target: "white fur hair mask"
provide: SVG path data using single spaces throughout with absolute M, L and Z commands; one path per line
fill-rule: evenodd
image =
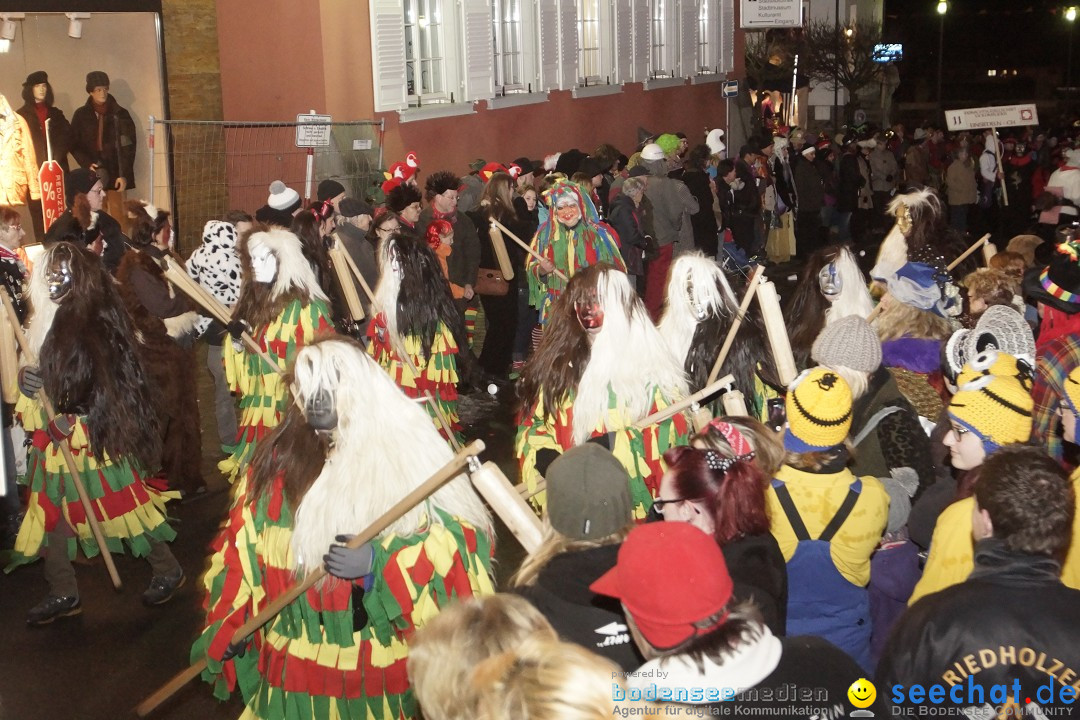
M 615 412 L 627 415 L 634 421 L 644 418 L 651 409 L 655 387 L 670 402 L 680 399 L 688 393 L 685 374 L 680 364 L 649 317 L 644 305 L 631 286 L 626 274 L 611 267 L 598 275 L 597 295 L 605 313 L 603 326 L 593 339 L 588 365 L 583 374 L 575 397 L 573 437 L 576 445 L 585 442 L 597 426 L 607 419 L 609 408 L 609 387 L 619 401 Z
M 408 398 L 384 371 L 354 342 L 341 339 L 328 339 L 306 346 L 298 353 L 294 368 L 293 395 L 301 406 L 322 388 L 332 393 L 338 418 L 331 449 L 322 470 L 296 509 L 292 548 L 298 571 L 309 572 L 321 566 L 323 556 L 338 534 L 356 534 L 368 527 L 407 494 L 419 486 L 455 456 L 422 407 Z M 383 534 L 415 535 L 431 524 L 441 522 L 433 507 L 464 520 L 493 539 L 492 519 L 466 477 L 462 473 L 390 526 Z
M 698 323 L 708 316 L 726 316 L 733 320 L 739 306 L 721 266 L 698 251 L 679 256 L 672 265 L 666 291 L 665 310 L 659 324 L 658 329 L 665 343 L 680 363 L 684 364 Z
M 277 273 L 273 286 L 271 297 L 276 299 L 295 287 L 303 289 L 312 299 L 328 300 L 319 283 L 309 262 L 303 253 L 300 239 L 294 234 L 286 230 L 276 228 L 251 234 L 247 240 L 249 256 L 259 245 L 268 248 L 277 258 Z
M 874 303 L 869 291 L 867 279 L 859 267 L 853 253 L 845 245 L 840 251 L 834 262 L 837 274 L 841 284 L 841 291 L 826 312 L 825 323 L 827 325 L 850 315 L 857 315 L 865 319 L 874 311 Z
M 50 298 L 48 283 L 46 276 L 53 254 L 57 246 L 53 245 L 33 265 L 28 286 L 28 295 L 30 310 L 26 323 L 26 335 L 29 347 L 35 358 L 35 362 L 39 362 L 42 347 L 51 327 L 59 305 Z M 20 363 L 26 363 L 26 355 L 20 355 Z
M 896 196 L 888 205 L 887 212 L 897 219 L 881 244 L 876 262 L 871 271 L 871 277 L 876 280 L 882 280 L 894 274 L 908 261 L 908 245 L 906 237 L 910 231 L 913 217 L 935 208 L 940 212 L 940 202 L 933 191 L 923 189 Z
M 407 357 L 402 339 L 398 331 L 397 318 L 398 297 L 400 292 L 401 278 L 395 261 L 396 239 L 392 236 L 380 241 L 377 250 L 379 278 L 374 291 L 374 314 L 382 313 L 391 344 L 398 356 L 402 358 Z

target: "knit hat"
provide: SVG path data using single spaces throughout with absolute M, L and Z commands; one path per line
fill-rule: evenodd
M 267 204 L 270 208 L 291 213 L 300 207 L 301 202 L 300 197 L 297 191 L 289 187 L 283 182 L 279 180 L 275 180 L 269 187 L 269 195 Z
M 85 168 L 76 168 L 67 174 L 65 182 L 65 195 L 68 207 L 72 206 L 76 195 L 81 193 L 86 194 L 100 178 L 97 174 L 90 170 Z
M 1070 371 L 1063 384 L 1064 391 L 1063 396 L 1066 404 L 1073 414 L 1080 416 L 1080 366 L 1079 366 Z
M 1041 269 L 1035 268 L 1026 272 L 1023 283 L 1023 292 L 1030 298 L 1053 307 L 1069 314 L 1080 312 L 1080 241 L 1070 240 L 1057 245 L 1048 265 Z
M 319 183 L 317 190 L 317 197 L 320 202 L 324 202 L 332 199 L 346 192 L 344 186 L 338 181 L 331 179 L 326 179 Z
M 1031 327 L 1020 313 L 1012 307 L 1001 305 L 995 305 L 986 309 L 977 322 L 975 327 L 965 338 L 965 358 L 971 358 L 982 352 L 991 349 L 1025 360 L 1033 365 L 1036 351 L 1034 338 Z
M 633 523 L 633 504 L 630 493 L 628 472 L 610 451 L 595 443 L 586 443 L 569 449 L 552 462 L 545 475 L 547 486 L 547 511 L 550 524 L 558 533 L 575 540 L 594 540 L 606 538 Z
M 800 152 L 804 157 L 808 157 L 816 153 L 817 149 L 814 145 L 808 145 Z
M 850 315 L 825 326 L 813 343 L 811 351 L 811 358 L 820 365 L 832 367 L 843 366 L 860 372 L 873 373 L 880 367 L 882 360 L 881 344 L 877 334 L 865 319 L 857 315 Z
M 655 144 L 656 144 L 661 148 L 665 155 L 672 155 L 677 151 L 680 143 L 679 137 L 673 134 L 666 133 L 660 135 L 656 140 Z
M 852 420 L 852 394 L 849 386 L 840 376 L 826 368 L 817 367 L 803 372 L 792 383 L 786 397 L 785 404 L 788 423 L 784 437 L 784 447 L 789 451 L 799 453 L 825 451 L 842 444 L 848 436 Z
M 32 86 L 44 83 L 48 83 L 48 77 L 46 71 L 34 71 L 28 75 L 23 84 L 24 86 Z
M 90 71 L 86 77 L 86 92 L 88 93 L 97 87 L 110 87 L 110 80 L 108 75 L 102 71 Z
M 592 584 L 589 589 L 598 594 L 618 598 L 644 638 L 654 647 L 661 650 L 671 649 L 718 629 L 727 619 L 727 605 L 732 596 L 733 585 L 722 552 L 713 538 L 691 524 L 678 522 L 658 522 L 635 526 L 619 550 L 616 565 Z
M 350 197 L 345 197 L 339 204 L 339 212 L 343 217 L 348 218 L 356 217 L 364 215 L 373 215 L 373 209 L 370 204 L 362 200 Z
M 716 128 L 708 132 L 706 136 L 705 143 L 710 149 L 711 154 L 716 155 L 723 153 L 726 149 L 726 145 L 722 140 L 725 134 L 723 129 Z
M 651 143 L 643 146 L 641 153 L 641 158 L 644 160 L 662 160 L 666 157 L 664 151 L 658 143 Z
M 949 404 L 948 411 L 950 418 L 979 437 L 987 454 L 993 453 L 1003 445 L 1026 442 L 1031 434 L 1034 403 L 1029 391 L 1017 376 L 983 375 L 962 385 Z

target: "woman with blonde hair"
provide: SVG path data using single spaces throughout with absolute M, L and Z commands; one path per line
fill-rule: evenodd
M 590 648 L 627 670 L 636 669 L 642 662 L 623 623 L 623 615 L 618 603 L 590 592 L 588 585 L 614 566 L 620 544 L 634 524 L 628 474 L 620 462 L 601 445 L 587 442 L 569 449 L 552 462 L 547 471 L 547 502 L 542 544 L 526 557 L 517 573 L 510 580 L 511 590 L 532 603 L 551 623 L 563 639 Z
M 528 602 L 513 594 L 500 593 L 491 596 L 467 598 L 448 607 L 417 632 L 410 643 L 407 667 L 409 679 L 426 720 L 473 720 L 476 716 L 476 694 L 469 680 L 469 673 L 481 662 L 506 652 L 532 638 L 549 643 L 557 642 L 558 636 L 544 617 Z

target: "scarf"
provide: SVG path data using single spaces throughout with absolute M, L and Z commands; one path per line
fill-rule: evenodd
M 46 122 L 49 112 L 49 108 L 44 102 L 35 102 L 35 110 L 42 133 L 44 134 L 46 130 Z
M 91 99 L 91 103 L 97 116 L 98 123 L 95 149 L 100 152 L 103 150 L 104 123 L 108 102 L 99 104 Z

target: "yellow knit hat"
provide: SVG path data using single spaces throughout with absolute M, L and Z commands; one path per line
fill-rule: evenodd
M 1031 374 L 1026 362 L 1022 368 L 1016 357 L 990 348 L 981 352 L 969 359 L 957 375 L 956 385 L 960 387 L 982 376 L 988 375 L 1026 378 Z
M 1071 371 L 1066 378 L 1063 384 L 1064 390 L 1064 399 L 1070 411 L 1080 417 L 1080 365 Z
M 973 432 L 981 439 L 986 453 L 990 454 L 1003 445 L 1026 442 L 1031 434 L 1034 403 L 1029 390 L 1016 376 L 983 375 L 963 385 L 951 400 L 948 411 L 953 421 Z
M 787 450 L 798 453 L 828 450 L 843 443 L 850 430 L 852 419 L 852 394 L 849 386 L 839 375 L 823 366 L 805 371 L 792 382 L 785 401 L 788 424 L 784 438 L 784 445 Z

